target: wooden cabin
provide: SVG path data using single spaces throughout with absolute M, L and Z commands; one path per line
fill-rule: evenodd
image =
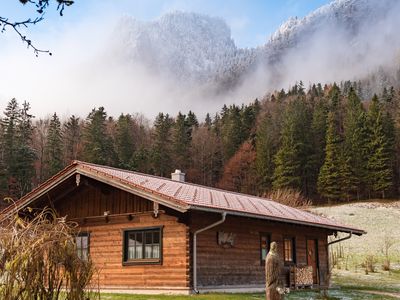
M 170 179 L 76 161 L 16 202 L 16 205 L 4 209 L 1 214 L 3 220 L 23 207 L 39 208 L 52 207 L 62 216 L 79 224 L 80 232 L 76 238 L 79 255 L 84 259 L 90 255 L 99 273 L 98 281 L 102 291 L 134 293 L 187 293 L 209 291 L 263 291 L 265 283 L 264 266 L 270 243 L 276 241 L 285 266 L 282 279 L 290 288 L 300 284 L 317 287 L 327 285 L 329 277 L 328 246 L 328 236 L 341 232 L 359 235 L 364 234 L 363 230 L 346 226 L 335 221 L 308 212 L 283 205 L 267 199 L 184 182 L 184 174 L 176 171 Z

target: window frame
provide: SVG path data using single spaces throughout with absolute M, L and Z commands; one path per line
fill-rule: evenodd
M 77 254 L 80 259 L 86 261 L 88 261 L 90 256 L 90 232 L 79 232 L 75 237 L 75 241 Z M 78 247 L 78 243 L 76 239 L 76 238 L 80 238 L 82 237 L 87 237 L 87 248 Z M 79 253 L 83 253 L 82 250 L 86 250 L 87 254 L 87 255 L 86 259 L 84 259 L 81 257 L 80 257 Z M 82 243 L 81 244 L 82 246 Z
M 295 265 L 296 263 L 296 258 L 297 254 L 296 249 L 296 238 L 293 236 L 284 236 L 283 239 L 283 256 L 284 264 L 287 265 Z M 291 249 L 292 247 L 291 255 L 292 261 L 286 260 L 286 249 L 285 242 L 286 240 L 290 240 L 291 242 Z
M 267 256 L 270 249 L 271 243 L 271 233 L 265 232 L 260 232 L 259 235 L 260 241 L 259 245 L 260 253 L 260 264 L 261 266 L 265 265 L 266 259 Z M 263 254 L 262 249 L 263 251 L 263 246 L 262 242 L 263 237 L 265 237 L 267 241 L 267 246 L 265 258 L 263 258 Z
M 153 226 L 155 227 L 132 228 L 122 230 L 122 265 L 124 266 L 149 264 L 150 265 L 162 265 L 163 257 L 163 226 Z M 159 244 L 160 250 L 159 248 L 160 258 L 150 258 L 128 259 L 128 247 L 129 243 L 128 240 L 129 234 L 135 232 L 139 232 L 144 233 L 150 231 L 156 231 L 157 229 L 159 232 Z M 145 247 L 146 243 L 144 241 L 142 244 L 142 257 L 144 257 L 145 251 Z

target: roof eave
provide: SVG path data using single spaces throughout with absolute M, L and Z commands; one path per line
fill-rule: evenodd
M 231 210 L 227 210 L 211 208 L 193 205 L 191 204 L 190 209 L 201 211 L 210 212 L 221 213 L 225 212 L 229 215 L 239 216 L 260 219 L 274 221 L 294 224 L 314 227 L 327 229 L 342 232 L 351 233 L 360 236 L 367 233 L 365 231 L 353 228 L 342 227 L 330 225 L 318 224 L 310 222 L 305 222 L 296 220 L 281 218 L 274 217 L 242 212 L 235 211 Z
M 76 164 L 72 164 L 51 178 L 35 189 L 18 200 L 13 204 L 7 207 L 2 211 L 0 211 L 0 221 L 4 220 L 11 215 L 26 207 L 34 201 L 44 195 L 57 185 L 63 182 L 71 176 L 76 172 Z

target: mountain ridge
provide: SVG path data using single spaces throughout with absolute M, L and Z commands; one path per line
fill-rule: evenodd
M 176 11 L 168 13 L 153 21 L 141 22 L 129 17 L 122 19 L 117 27 L 119 32 L 118 37 L 121 41 L 117 44 L 123 49 L 122 56 L 134 65 L 140 64 L 151 73 L 164 76 L 184 87 L 195 87 L 206 90 L 208 94 L 231 91 L 250 82 L 263 86 L 255 88 L 254 94 L 265 92 L 265 89 L 281 89 L 300 80 L 307 82 L 314 82 L 320 73 L 324 74 L 321 81 L 350 80 L 359 80 L 369 76 L 381 67 L 385 69 L 390 84 L 395 84 L 393 65 L 394 55 L 400 48 L 400 40 L 395 34 L 395 29 L 400 23 L 392 19 L 395 11 L 399 12 L 400 4 L 393 0 L 374 1 L 370 0 L 336 0 L 319 8 L 303 18 L 293 17 L 282 24 L 263 45 L 255 48 L 238 48 L 231 35 L 230 29 L 223 19 L 201 14 Z M 374 34 L 374 25 L 384 32 L 385 38 L 395 42 L 390 46 L 394 49 L 389 54 L 392 58 L 376 58 L 377 52 L 369 35 Z M 312 61 L 315 57 L 316 63 L 308 69 L 307 61 Z M 337 62 L 327 64 L 330 57 Z M 332 46 L 327 46 L 331 38 Z M 357 64 L 365 64 L 362 68 Z

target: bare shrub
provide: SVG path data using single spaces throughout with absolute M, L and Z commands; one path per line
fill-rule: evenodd
M 373 273 L 376 272 L 376 268 L 375 265 L 377 262 L 377 261 L 374 255 L 367 255 L 364 260 L 363 264 L 362 264 L 365 269 L 365 274 Z
M 265 194 L 264 197 L 270 199 L 274 201 L 288 206 L 295 207 L 306 208 L 312 205 L 312 201 L 301 194 L 301 192 L 293 189 L 286 188 L 282 188 L 282 189 L 273 190 Z
M 390 253 L 390 249 L 396 244 L 396 241 L 392 238 L 394 237 L 385 236 L 383 244 L 381 248 L 381 251 L 384 256 L 384 260 L 382 265 L 382 269 L 385 271 L 390 271 L 391 267 Z
M 77 230 L 76 224 L 68 222 L 63 218 L 58 218 L 52 210 L 48 209 L 35 212 L 28 208 L 25 217 L 21 217 L 21 213 L 4 221 L 0 229 L 0 299 L 15 300 L 27 300 L 40 299 L 55 300 L 59 299 L 72 300 L 82 300 L 99 298 L 98 292 L 90 290 L 90 283 L 95 272 L 91 259 L 81 260 L 78 256 L 74 236 Z

